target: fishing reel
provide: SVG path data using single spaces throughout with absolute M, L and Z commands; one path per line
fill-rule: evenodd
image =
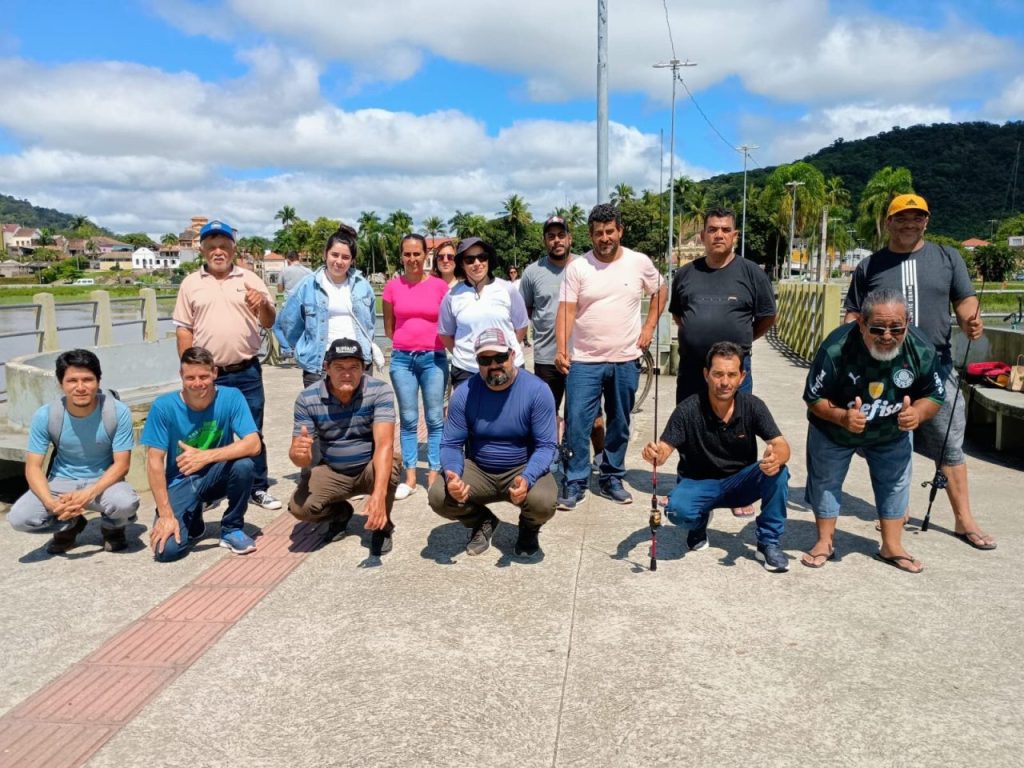
M 651 510 L 649 520 L 649 525 L 652 531 L 661 526 L 662 524 L 662 510 L 657 498 L 656 494 L 652 494 L 652 499 Z
M 948 479 L 941 469 L 937 469 L 935 474 L 932 480 L 926 480 L 921 483 L 921 487 L 925 487 L 932 486 L 936 491 L 941 490 L 946 488 L 948 484 Z

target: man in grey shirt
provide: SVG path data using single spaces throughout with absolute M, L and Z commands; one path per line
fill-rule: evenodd
M 545 382 L 551 390 L 554 397 L 556 414 L 561 406 L 565 391 L 566 376 L 554 364 L 556 349 L 555 324 L 564 269 L 576 257 L 571 253 L 572 235 L 566 222 L 561 216 L 553 215 L 545 221 L 542 232 L 547 255 L 527 266 L 518 285 L 533 327 L 533 346 L 534 374 Z M 591 441 L 596 459 L 604 446 L 603 416 L 598 415 L 591 436 Z
M 914 432 L 914 449 L 937 463 L 948 480 L 947 492 L 955 517 L 955 536 L 977 549 L 990 550 L 996 547 L 995 539 L 980 528 L 971 511 L 965 460 L 962 448 L 966 421 L 963 398 L 956 398 L 956 409 L 952 404 L 960 381 L 952 362 L 950 339 L 950 306 L 964 335 L 970 339 L 978 339 L 983 332 L 978 300 L 962 257 L 955 249 L 928 242 L 923 238 L 930 216 L 927 202 L 919 194 L 903 194 L 895 197 L 889 205 L 886 222 L 889 244 L 857 265 L 845 300 L 846 322 L 858 319 L 861 305 L 868 293 L 882 287 L 901 291 L 907 299 L 909 324 L 916 326 L 935 348 L 938 354 L 938 367 L 945 380 L 946 399 L 938 414 Z
M 285 303 L 299 284 L 310 274 L 311 270 L 300 262 L 299 255 L 296 251 L 290 251 L 286 253 L 287 266 L 280 272 L 278 287 L 283 294 Z M 279 342 L 280 352 L 283 357 L 293 357 L 293 352 L 286 340 L 278 322 L 274 323 L 273 330 Z

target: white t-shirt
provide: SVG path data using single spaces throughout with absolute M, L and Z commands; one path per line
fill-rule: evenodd
M 344 338 L 358 340 L 355 330 L 351 292 L 351 282 L 348 278 L 338 286 L 324 274 L 321 277 L 321 282 L 328 296 L 328 332 L 324 351 L 335 339 Z
M 642 325 L 641 310 L 642 297 L 654 294 L 662 284 L 662 277 L 647 255 L 623 247 L 620 257 L 609 264 L 598 260 L 591 251 L 572 261 L 564 271 L 565 301 L 578 304 L 572 339 L 573 347 L 572 360 L 582 362 L 624 362 L 637 359 L 641 354 L 638 343 Z
M 479 370 L 474 351 L 475 338 L 483 331 L 490 328 L 500 328 L 514 348 L 516 366 L 524 365 L 524 353 L 515 334 L 517 330 L 527 327 L 529 321 L 522 296 L 507 280 L 497 278 L 485 285 L 479 293 L 463 281 L 456 284 L 446 295 L 441 305 L 438 324 L 438 334 L 454 337 L 453 363 L 462 370 L 474 372 Z

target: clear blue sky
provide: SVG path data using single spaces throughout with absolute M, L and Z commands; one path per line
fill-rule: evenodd
M 362 210 L 406 209 L 417 222 L 434 213 L 447 219 L 456 208 L 494 214 L 513 191 L 524 196 L 538 218 L 565 202 L 594 203 L 596 0 L 524 0 L 513 5 L 450 0 L 355 3 L 332 0 L 277 0 L 88 2 L 8 0 L 0 46 L 0 80 L 5 84 L 0 124 L 0 191 L 80 214 L 118 231 L 177 232 L 194 213 L 226 218 L 247 233 L 269 234 L 275 210 L 288 203 L 307 219 L 323 214 L 353 222 Z M 1020 119 L 1024 112 L 1024 2 L 825 1 L 674 2 L 658 0 L 609 0 L 611 182 L 655 189 L 668 159 L 670 75 L 650 65 L 670 59 L 674 55 L 699 64 L 681 72 L 697 104 L 679 87 L 677 94 L 676 172 L 699 177 L 743 167 L 738 144 L 756 144 L 754 163 L 765 165 L 795 160 L 841 137 L 851 139 L 922 122 Z

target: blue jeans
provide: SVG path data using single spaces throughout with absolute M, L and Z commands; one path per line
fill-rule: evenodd
M 228 507 L 221 521 L 221 536 L 242 528 L 254 477 L 254 460 L 247 457 L 210 465 L 204 474 L 185 477 L 168 487 L 169 501 L 180 528 L 181 544 L 177 542 L 173 536 L 166 541 L 163 552 L 155 555 L 156 561 L 167 562 L 180 558 L 187 553 L 190 539 L 199 537 L 204 529 L 202 510 L 204 502 L 213 502 L 227 495 Z
M 759 463 L 755 462 L 728 478 L 698 480 L 682 477 L 670 495 L 666 512 L 668 517 L 674 524 L 687 529 L 697 529 L 706 527 L 712 510 L 719 507 L 737 508 L 749 505 L 760 499 L 761 511 L 756 520 L 756 538 L 759 543 L 779 545 L 784 532 L 787 511 L 789 471 L 785 466 L 775 475 L 770 477 L 761 472 Z
M 807 481 L 804 501 L 811 507 L 816 518 L 837 518 L 839 513 L 843 485 L 853 454 L 860 451 L 867 462 L 874 495 L 876 509 L 880 519 L 895 519 L 903 517 L 909 503 L 913 447 L 910 433 L 903 433 L 896 439 L 880 445 L 851 448 L 839 445 L 833 441 L 818 427 L 809 423 L 806 445 Z
M 254 473 L 252 491 L 265 491 L 269 488 L 266 449 L 263 439 L 263 429 L 265 397 L 262 379 L 262 368 L 257 360 L 249 368 L 233 373 L 219 373 L 216 383 L 220 386 L 234 387 L 241 392 L 247 403 L 260 434 L 261 447 L 259 455 L 253 457 Z
M 440 471 L 440 445 L 444 420 L 443 408 L 448 376 L 447 355 L 442 351 L 419 351 L 413 352 L 392 350 L 390 362 L 390 375 L 398 402 L 400 421 L 400 441 L 403 467 L 407 470 L 416 468 L 418 457 L 417 433 L 419 413 L 418 391 L 422 390 L 427 431 L 427 459 L 429 470 Z
M 591 473 L 590 436 L 595 418 L 601 413 L 601 404 L 603 396 L 606 430 L 605 447 L 599 477 L 622 477 L 625 473 L 625 456 L 629 441 L 631 414 L 639 381 L 639 360 L 615 363 L 598 363 L 572 362 L 566 383 L 566 434 L 572 455 L 569 459 L 566 474 L 567 481 L 586 482 Z

